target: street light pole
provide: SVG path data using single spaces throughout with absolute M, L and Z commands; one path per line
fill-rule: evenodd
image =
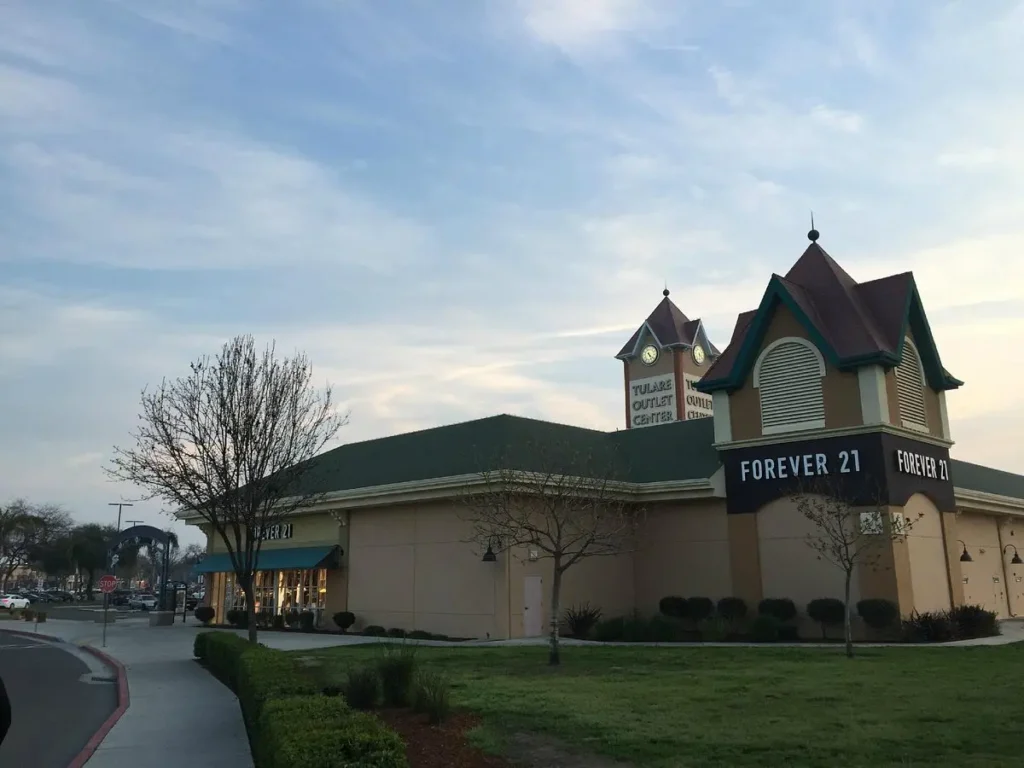
M 118 506 L 117 531 L 120 532 L 121 528 L 122 507 L 131 507 L 134 505 L 132 503 L 120 502 L 113 502 L 108 504 L 108 506 Z

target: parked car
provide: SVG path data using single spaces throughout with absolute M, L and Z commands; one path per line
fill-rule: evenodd
M 157 598 L 151 594 L 139 594 L 130 598 L 127 605 L 133 610 L 154 610 L 157 606 Z
M 28 607 L 30 603 L 28 598 L 15 594 L 8 594 L 0 597 L 0 608 L 9 610 L 20 609 L 24 609 Z

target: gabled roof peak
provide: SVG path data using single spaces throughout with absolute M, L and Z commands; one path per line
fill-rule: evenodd
M 630 358 L 638 353 L 637 347 L 646 332 L 651 334 L 662 348 L 681 346 L 692 346 L 701 327 L 700 318 L 690 320 L 669 297 L 670 292 L 667 287 L 662 291 L 663 297 L 642 325 L 634 333 L 615 357 L 621 359 Z M 721 353 L 712 345 L 709 340 L 709 356 L 714 357 Z

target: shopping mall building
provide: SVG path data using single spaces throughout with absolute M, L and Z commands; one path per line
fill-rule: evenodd
M 562 606 L 587 602 L 601 607 L 605 616 L 655 612 L 661 596 L 739 596 L 753 603 L 765 597 L 789 597 L 802 606 L 814 598 L 843 595 L 843 573 L 814 554 L 805 541 L 811 526 L 796 507 L 810 480 L 851 504 L 915 521 L 905 539 L 886 543 L 882 567 L 858 570 L 853 596 L 896 600 L 904 613 L 941 609 L 966 602 L 986 606 L 1004 617 L 1024 613 L 1024 566 L 1017 555 L 1017 529 L 1024 535 L 1024 477 L 950 458 L 951 435 L 944 394 L 963 385 L 943 365 L 911 272 L 857 284 L 818 244 L 812 230 L 812 243 L 785 276 L 772 275 L 756 309 L 741 314 L 722 352 L 711 342 L 700 320 L 689 320 L 664 292 L 664 297 L 621 350 L 625 428 L 610 433 L 504 415 L 342 446 L 325 454 L 302 482 L 319 500 L 268 534 L 259 562 L 259 609 L 315 608 L 323 618 L 343 609 L 355 613 L 358 627 L 373 624 L 467 637 L 517 637 L 543 634 L 552 563 L 530 547 L 482 558 L 465 521 L 464 490 L 484 473 L 500 469 L 543 471 L 531 446 L 553 442 L 614 453 L 622 490 L 646 509 L 646 518 L 630 552 L 582 560 L 564 575 Z M 201 565 L 218 615 L 241 601 L 222 542 L 208 535 L 208 554 Z

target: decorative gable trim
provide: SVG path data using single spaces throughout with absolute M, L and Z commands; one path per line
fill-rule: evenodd
M 866 365 L 877 364 L 887 368 L 895 368 L 902 359 L 902 341 L 899 349 L 893 352 L 883 350 L 842 358 L 825 338 L 815 324 L 789 292 L 778 275 L 773 275 L 744 337 L 732 366 L 725 374 L 714 379 L 704 378 L 696 386 L 701 392 L 710 393 L 720 390 L 731 392 L 742 387 L 752 369 L 775 309 L 780 304 L 790 310 L 827 361 L 840 370 L 851 371 Z M 906 339 L 906 332 L 909 327 L 917 340 L 926 380 L 931 388 L 940 391 L 959 388 L 964 383 L 950 375 L 942 366 L 915 282 L 911 279 L 904 315 L 902 338 Z
M 627 360 L 632 359 L 637 357 L 648 336 L 653 339 L 655 343 L 660 349 L 664 349 L 669 348 L 660 341 L 646 320 L 637 331 L 637 340 L 630 351 L 616 355 L 617 359 Z

